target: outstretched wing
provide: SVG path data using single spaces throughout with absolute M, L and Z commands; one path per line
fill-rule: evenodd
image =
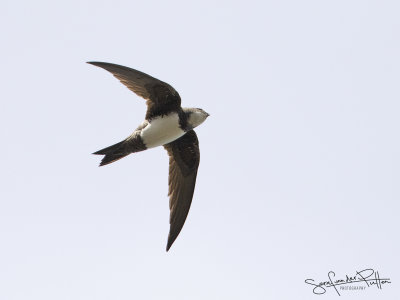
M 179 94 L 173 87 L 168 84 L 142 72 L 120 65 L 102 62 L 88 62 L 88 63 L 102 68 L 112 73 L 117 79 L 132 91 L 138 95 L 146 99 L 147 109 L 146 119 L 150 119 L 155 116 L 170 113 L 168 112 L 180 110 L 181 100 Z
M 169 157 L 169 194 L 170 200 L 169 204 L 170 208 L 170 229 L 167 246 L 167 252 L 179 234 L 184 224 L 190 208 L 195 187 L 196 179 L 200 158 L 199 144 L 196 133 L 192 130 L 180 138 L 163 146 L 168 151 Z

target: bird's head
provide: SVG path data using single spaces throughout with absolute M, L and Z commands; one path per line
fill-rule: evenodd
M 198 108 L 188 108 L 184 109 L 184 111 L 188 116 L 188 124 L 193 128 L 197 127 L 205 121 L 209 115 L 209 114 L 202 109 Z

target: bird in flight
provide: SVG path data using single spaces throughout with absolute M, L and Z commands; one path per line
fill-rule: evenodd
M 145 119 L 132 134 L 122 141 L 93 153 L 97 155 L 104 155 L 99 166 L 106 165 L 116 161 L 130 154 L 163 145 L 169 156 L 169 175 L 168 182 L 169 186 L 170 228 L 166 250 L 168 251 L 180 232 L 188 215 L 194 192 L 198 167 L 200 159 L 199 144 L 196 133 L 193 129 L 203 123 L 210 114 L 199 108 L 182 108 L 180 95 L 173 87 L 166 83 L 139 71 L 120 65 L 102 62 L 88 62 L 88 63 L 102 68 L 112 73 L 123 84 L 129 89 L 146 100 L 147 110 Z

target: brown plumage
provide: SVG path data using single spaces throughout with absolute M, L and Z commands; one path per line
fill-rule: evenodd
M 142 72 L 120 65 L 102 62 L 88 62 L 88 63 L 102 68 L 110 72 L 122 83 L 129 89 L 141 97 L 147 100 L 146 103 L 147 107 L 146 120 L 150 120 L 156 116 L 165 115 L 176 110 L 178 112 L 182 111 L 181 104 L 181 99 L 177 91 L 173 87 L 166 83 Z
M 155 147 L 162 144 L 167 151 L 169 156 L 169 184 L 170 230 L 166 249 L 168 251 L 182 229 L 188 214 L 193 197 L 200 158 L 199 144 L 194 128 L 203 123 L 209 114 L 198 108 L 182 108 L 180 96 L 173 87 L 168 84 L 137 70 L 118 65 L 101 62 L 88 62 L 91 64 L 102 68 L 110 72 L 133 92 L 147 100 L 146 120 L 127 138 L 123 141 L 93 153 L 99 155 L 104 155 L 100 165 L 101 166 L 114 162 L 132 153 L 145 150 L 149 147 Z M 159 140 L 170 134 L 168 140 Z M 156 137 L 151 140 L 152 135 Z
M 169 159 L 169 190 L 168 194 L 170 198 L 169 204 L 170 208 L 170 229 L 167 246 L 167 252 L 179 234 L 184 224 L 190 208 L 195 186 L 200 157 L 199 145 L 196 133 L 192 129 L 180 138 L 163 146 L 168 151 Z

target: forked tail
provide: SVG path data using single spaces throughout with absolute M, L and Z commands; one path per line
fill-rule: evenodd
M 100 166 L 106 165 L 116 161 L 132 153 L 142 151 L 147 149 L 145 145 L 142 140 L 138 134 L 133 134 L 125 140 L 111 146 L 105 148 L 93 153 L 93 154 L 98 155 L 105 155 L 101 161 Z
M 106 165 L 116 161 L 130 154 L 131 152 L 129 149 L 129 143 L 125 140 L 105 148 L 93 153 L 93 154 L 98 155 L 105 155 L 102 160 L 100 164 L 100 166 Z

